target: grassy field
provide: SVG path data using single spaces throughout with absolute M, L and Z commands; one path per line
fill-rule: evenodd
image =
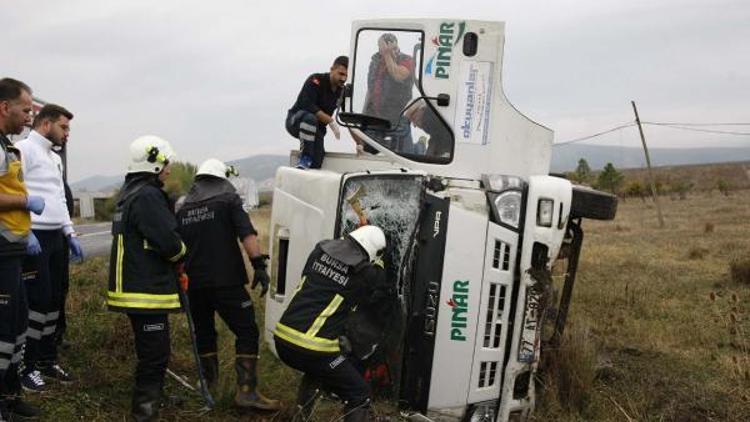
M 653 205 L 636 199 L 622 202 L 615 222 L 584 222 L 586 237 L 566 336 L 559 350 L 550 350 L 538 383 L 544 387 L 534 419 L 541 421 L 723 420 L 750 421 L 750 285 L 731 280 L 729 265 L 733 259 L 750 259 L 750 192 L 744 191 L 727 196 L 702 192 L 682 201 L 662 200 L 667 226 L 659 230 Z M 108 260 L 96 258 L 74 267 L 69 308 L 71 350 L 63 353 L 62 360 L 80 379 L 76 385 L 66 388 L 56 386 L 43 396 L 30 398 L 47 410 L 44 420 L 127 421 L 134 360 L 132 335 L 125 316 L 108 312 L 104 304 Z M 260 363 L 262 388 L 271 397 L 283 399 L 286 408 L 278 414 L 241 414 L 232 408 L 233 338 L 221 324 L 221 380 L 217 395 L 219 406 L 210 416 L 211 420 L 289 420 L 299 377 L 263 349 Z M 170 368 L 195 380 L 184 316 L 172 316 L 173 352 Z M 187 396 L 188 400 L 183 406 L 163 410 L 163 420 L 205 420 L 208 416 L 199 414 L 200 400 L 168 378 L 167 391 Z M 262 244 L 267 246 L 269 207 L 254 212 L 253 221 L 262 233 Z M 327 410 L 322 421 L 334 418 L 335 410 Z M 262 318 L 262 302 L 256 301 L 259 322 Z M 393 413 L 380 408 L 380 414 Z

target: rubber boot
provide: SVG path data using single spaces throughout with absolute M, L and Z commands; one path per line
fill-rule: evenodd
M 249 355 L 236 358 L 235 367 L 237 374 L 237 391 L 235 397 L 235 403 L 238 407 L 247 408 L 252 408 L 262 410 L 279 410 L 281 406 L 279 401 L 266 398 L 257 390 L 258 379 L 257 381 L 257 365 L 258 355 Z
M 303 374 L 297 393 L 297 404 L 293 422 L 305 422 L 310 421 L 318 399 L 321 393 L 320 384 L 308 376 Z
M 216 353 L 208 353 L 199 356 L 200 361 L 203 372 L 207 385 L 209 389 L 213 389 L 218 381 L 219 371 L 219 366 L 218 357 Z
M 345 422 L 366 422 L 370 420 L 369 415 L 369 407 L 360 407 L 353 409 L 349 410 L 345 410 L 346 414 L 343 420 Z
M 159 420 L 159 410 L 161 402 L 161 386 L 148 386 L 142 387 L 136 386 L 133 393 L 131 413 L 132 417 L 135 422 L 153 422 Z

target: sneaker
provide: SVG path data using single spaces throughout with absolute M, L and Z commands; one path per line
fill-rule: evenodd
M 36 419 L 41 416 L 42 412 L 39 407 L 30 404 L 24 401 L 19 398 L 13 400 L 8 402 L 8 408 L 12 419 L 10 420 L 15 420 L 20 417 L 23 420 L 27 420 Z
M 38 372 L 40 372 L 42 377 L 46 380 L 54 380 L 59 382 L 63 384 L 69 384 L 73 382 L 73 377 L 63 369 L 61 368 L 59 364 L 54 364 L 47 367 L 41 367 Z
M 40 371 L 36 370 L 25 373 L 21 378 L 21 385 L 23 389 L 28 392 L 37 393 L 43 392 L 47 390 L 47 386 L 45 382 L 42 378 Z
M 312 163 L 312 157 L 308 155 L 300 155 L 297 163 L 296 168 L 301 169 L 308 169 L 311 167 Z

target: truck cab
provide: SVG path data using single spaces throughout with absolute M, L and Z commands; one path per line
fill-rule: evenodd
M 270 232 L 271 290 L 266 299 L 265 336 L 273 350 L 273 329 L 298 285 L 305 261 L 317 242 L 346 235 L 365 221 L 383 228 L 389 241 L 385 268 L 398 292 L 398 305 L 376 364 L 388 374 L 375 381 L 379 396 L 396 404 L 403 415 L 419 420 L 456 420 L 489 421 L 524 420 L 534 408 L 534 375 L 539 362 L 544 322 L 548 319 L 552 293 L 551 270 L 562 250 L 569 261 L 577 259 L 582 239 L 582 218 L 613 219 L 616 211 L 616 197 L 573 185 L 563 178 L 549 175 L 553 131 L 525 117 L 509 103 L 502 90 L 504 23 L 455 19 L 359 20 L 352 24 L 350 78 L 337 119 L 370 153 L 355 154 L 327 153 L 319 171 L 281 167 L 276 174 Z M 575 275 L 575 266 L 568 272 L 554 330 L 560 336 Z

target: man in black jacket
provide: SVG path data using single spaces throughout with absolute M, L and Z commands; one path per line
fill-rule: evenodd
M 170 354 L 170 342 L 168 313 L 181 311 L 177 288 L 177 266 L 187 251 L 177 232 L 177 224 L 166 194 L 161 188 L 170 171 L 169 163 L 173 150 L 167 141 L 155 136 L 144 136 L 134 140 L 130 147 L 131 160 L 125 180 L 118 197 L 112 225 L 112 244 L 107 301 L 110 310 L 127 314 L 134 332 L 135 346 L 138 362 L 135 373 L 135 384 L 132 401 L 132 416 L 137 421 L 157 421 L 165 374 Z
M 304 373 L 298 393 L 299 416 L 305 421 L 309 416 L 310 406 L 315 397 L 315 388 L 320 385 L 326 390 L 334 393 L 345 402 L 345 422 L 368 421 L 370 389 L 357 367 L 342 346 L 351 344 L 346 329 L 352 310 L 379 298 L 374 292 L 386 290 L 387 280 L 380 257 L 386 246 L 385 234 L 377 226 L 367 225 L 355 230 L 343 238 L 319 242 L 309 257 L 303 270 L 301 284 L 275 328 L 275 345 L 279 358 L 288 365 Z
M 257 389 L 257 362 L 259 355 L 259 331 L 256 323 L 252 301 L 245 287 L 248 278 L 238 241 L 242 244 L 254 269 L 253 288 L 260 284 L 262 288 L 261 297 L 268 291 L 269 277 L 266 271 L 266 255 L 261 254 L 256 232 L 234 187 L 227 179 L 237 173 L 235 169 L 216 159 L 209 159 L 200 165 L 193 185 L 177 214 L 180 233 L 188 248 L 185 264 L 185 268 L 190 280 L 188 293 L 191 306 L 190 310 L 195 324 L 197 348 L 208 385 L 213 386 L 218 378 L 219 365 L 217 351 L 217 335 L 214 323 L 214 313 L 218 313 L 235 335 L 235 367 L 238 385 L 235 400 L 236 406 L 275 411 L 281 407 L 278 401 L 265 398 Z
M 328 73 L 319 73 L 313 74 L 307 78 L 293 106 L 288 112 L 286 120 L 286 129 L 290 135 L 300 140 L 300 153 L 297 167 L 304 169 L 321 167 L 325 153 L 324 146 L 324 137 L 326 133 L 326 126 L 330 127 L 336 139 L 340 139 L 340 130 L 333 117 L 333 113 L 339 105 L 342 96 L 343 88 L 348 76 L 348 56 L 339 56 L 335 60 Z

